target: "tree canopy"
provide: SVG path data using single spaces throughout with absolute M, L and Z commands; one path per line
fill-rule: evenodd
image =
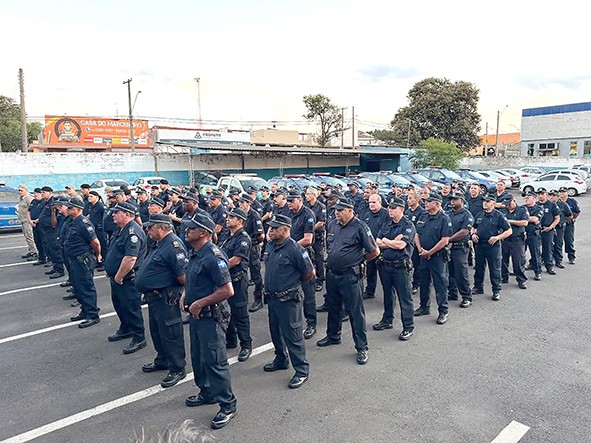
M 3 151 L 20 151 L 22 147 L 21 142 L 21 123 L 20 106 L 11 98 L 4 96 L 0 96 L 0 143 Z M 29 122 L 27 125 L 27 138 L 29 143 L 36 140 L 42 129 L 42 125 L 37 122 Z
M 420 142 L 419 147 L 414 149 L 410 159 L 414 168 L 424 168 L 430 166 L 440 166 L 446 169 L 456 170 L 461 160 L 466 155 L 454 143 L 450 143 L 440 139 L 430 138 Z
M 303 100 L 308 112 L 302 116 L 309 121 L 314 121 L 318 123 L 320 127 L 320 131 L 317 137 L 317 141 L 320 147 L 325 147 L 330 145 L 330 139 L 341 134 L 342 126 L 342 116 L 341 111 L 337 105 L 333 104 L 329 98 L 321 94 L 303 96 Z
M 395 135 L 395 141 L 402 146 L 418 146 L 421 141 L 432 137 L 456 144 L 461 150 L 466 151 L 481 144 L 478 137 L 481 118 L 477 108 L 479 97 L 479 91 L 474 84 L 464 81 L 453 82 L 444 78 L 427 78 L 415 84 L 409 91 L 407 97 L 409 101 L 408 105 L 399 109 L 390 124 Z

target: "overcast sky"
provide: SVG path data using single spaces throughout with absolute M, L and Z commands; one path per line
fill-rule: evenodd
M 2 61 L 0 65 L 0 94 L 18 99 L 17 68 L 24 68 L 28 116 L 39 117 L 46 114 L 103 116 L 126 115 L 128 103 L 124 80 L 132 78 L 132 100 L 140 89 L 134 114 L 142 118 L 155 117 L 190 119 L 198 118 L 197 85 L 193 78 L 200 77 L 202 119 L 209 128 L 224 122 L 232 128 L 264 127 L 274 120 L 280 128 L 304 130 L 302 96 L 319 93 L 328 96 L 350 116 L 352 105 L 361 130 L 386 126 L 399 108 L 407 104 L 406 95 L 414 83 L 430 76 L 473 82 L 479 90 L 483 132 L 487 121 L 491 134 L 495 130 L 497 110 L 503 110 L 499 132 L 515 132 L 520 126 L 522 108 L 591 101 L 591 61 L 587 49 L 589 20 L 584 2 L 567 0 L 556 2 L 501 0 L 493 2 L 457 1 L 425 1 L 267 0 L 235 1 L 169 0 L 165 1 L 141 0 L 61 1 L 23 0 L 0 2 Z M 170 125 L 183 126 L 183 120 Z

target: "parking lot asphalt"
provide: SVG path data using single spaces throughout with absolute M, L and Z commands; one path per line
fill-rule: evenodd
M 319 349 L 314 342 L 325 335 L 326 314 L 319 314 L 319 333 L 306 343 L 311 369 L 310 380 L 297 391 L 286 388 L 293 371 L 265 374 L 261 366 L 273 359 L 265 309 L 250 315 L 255 354 L 244 364 L 230 358 L 233 389 L 238 400 L 238 414 L 227 427 L 214 433 L 221 441 L 358 442 L 492 442 L 580 442 L 589 440 L 591 384 L 591 330 L 587 325 L 591 307 L 587 277 L 591 259 L 591 197 L 577 197 L 583 212 L 576 226 L 577 264 L 560 270 L 556 276 L 545 274 L 539 283 L 530 278 L 528 290 L 519 290 L 514 279 L 503 287 L 501 302 L 492 302 L 489 283 L 485 279 L 485 295 L 476 296 L 473 307 L 460 310 L 458 302 L 451 302 L 448 324 L 435 325 L 436 315 L 416 318 L 415 335 L 406 343 L 397 339 L 401 326 L 397 311 L 394 330 L 375 332 L 370 326 L 381 319 L 382 301 L 380 289 L 376 299 L 365 301 L 370 351 L 368 365 L 357 366 L 349 324 L 344 324 L 342 345 Z M 107 277 L 96 274 L 102 322 L 82 331 L 68 320 L 78 311 L 62 298 L 66 291 L 43 274 L 44 268 L 23 264 L 21 257 L 26 251 L 23 235 L 14 232 L 0 234 L 0 369 L 1 378 L 0 441 L 85 442 L 127 442 L 144 427 L 155 431 L 189 418 L 206 427 L 217 410 L 217 405 L 186 408 L 184 398 L 197 392 L 191 379 L 165 391 L 159 385 L 163 373 L 142 374 L 141 366 L 156 356 L 148 338 L 148 347 L 132 355 L 122 355 L 123 342 L 109 343 L 106 338 L 119 326 L 110 299 Z M 524 426 L 524 433 L 501 432 L 514 421 Z M 188 328 L 184 337 L 189 351 Z M 238 350 L 230 350 L 229 357 L 235 357 Z M 147 328 L 147 309 L 143 310 Z

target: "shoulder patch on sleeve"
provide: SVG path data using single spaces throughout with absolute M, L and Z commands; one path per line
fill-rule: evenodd
M 227 265 L 225 261 L 223 260 L 218 260 L 218 262 L 217 263 L 219 268 L 223 270 L 223 269 L 227 269 Z
M 139 239 L 136 235 L 131 235 L 130 237 L 130 241 L 135 244 L 136 243 L 140 240 Z
M 180 247 L 180 243 L 179 242 L 175 240 L 172 244 L 174 248 L 178 248 Z

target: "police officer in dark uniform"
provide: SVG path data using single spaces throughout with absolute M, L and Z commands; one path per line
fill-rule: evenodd
M 65 253 L 64 243 L 66 239 L 69 228 L 73 220 L 68 215 L 68 208 L 69 198 L 59 196 L 61 197 L 55 197 L 52 204 L 55 212 L 56 230 L 58 233 L 58 241 L 59 249 L 68 277 L 67 281 L 60 283 L 60 287 L 65 287 L 71 285 L 71 270 L 70 265 Z M 71 299 L 69 297 L 65 299 Z
M 468 242 L 474 222 L 472 214 L 464 207 L 464 193 L 460 191 L 456 191 L 452 196 L 450 201 L 451 207 L 447 214 L 452 224 L 452 234 L 449 240 L 451 246 L 450 253 L 449 270 L 448 301 L 453 300 L 458 300 L 458 291 L 462 298 L 460 307 L 466 308 L 470 306 L 472 302 L 472 297 L 468 273 L 468 259 L 469 249 Z
M 42 188 L 34 188 L 34 198 L 30 204 L 29 213 L 33 230 L 33 237 L 38 253 L 38 260 L 32 264 L 35 266 L 43 265 L 47 263 L 48 253 L 44 246 L 42 228 L 39 224 L 39 217 L 45 205 L 45 201 L 42 196 Z
M 146 190 L 142 188 L 138 188 L 136 192 L 138 200 L 138 209 L 142 223 L 145 223 L 149 218 L 149 209 L 148 211 L 149 201 L 148 194 Z
M 254 300 L 252 304 L 249 308 L 249 312 L 255 312 L 263 307 L 263 282 L 261 274 L 260 253 L 260 245 L 263 241 L 264 235 L 262 223 L 260 216 L 257 212 L 252 209 L 253 200 L 250 196 L 243 194 L 239 200 L 240 209 L 248 216 L 245 224 L 244 229 L 251 239 L 251 254 L 249 262 L 250 275 L 255 287 L 254 292 Z
M 329 223 L 327 236 L 328 254 L 327 295 L 326 302 L 328 313 L 327 336 L 317 342 L 318 347 L 341 344 L 342 315 L 343 303 L 350 316 L 350 323 L 357 353 L 357 364 L 364 365 L 368 360 L 368 348 L 365 315 L 362 296 L 362 276 L 360 267 L 364 259 L 368 261 L 373 260 L 379 256 L 380 250 L 375 241 L 368 226 L 354 216 L 354 203 L 347 199 L 337 200 L 334 206 L 336 213 L 336 221 Z
M 405 216 L 412 222 L 416 231 L 416 224 L 425 210 L 420 204 L 420 196 L 415 192 L 409 192 L 407 196 L 407 204 L 405 212 Z M 417 294 L 420 283 L 420 259 L 417 248 L 413 247 L 412 256 L 413 269 L 412 282 L 412 287 L 411 294 Z M 414 238 L 413 240 L 413 245 L 414 247 Z
M 558 192 L 552 189 L 549 193 L 551 201 L 557 205 L 560 211 L 560 220 L 555 229 L 555 235 L 553 249 L 553 257 L 555 262 L 555 266 L 558 268 L 564 269 L 563 260 L 563 252 L 565 232 L 566 226 L 568 221 L 572 220 L 573 214 L 569 205 L 558 197 Z
M 314 269 L 307 251 L 290 236 L 291 219 L 282 215 L 275 215 L 270 222 L 269 240 L 267 244 L 263 258 L 266 267 L 265 278 L 265 297 L 268 303 L 269 325 L 271 336 L 275 349 L 275 359 L 263 367 L 265 372 L 289 369 L 288 353 L 295 372 L 287 387 L 293 389 L 299 388 L 309 377 L 309 365 L 305 353 L 305 342 L 303 333 L 302 302 L 301 284 L 313 280 L 314 274 Z
M 83 216 L 84 202 L 77 198 L 71 198 L 67 204 L 67 209 L 70 221 L 65 233 L 64 248 L 65 254 L 69 264 L 70 277 L 76 297 L 80 304 L 81 311 L 77 316 L 71 317 L 72 321 L 84 320 L 77 326 L 84 329 L 100 322 L 99 314 L 100 310 L 97 305 L 97 294 L 93 277 L 97 262 L 102 262 L 100 243 L 96 236 L 93 224 Z
M 533 192 L 528 192 L 525 197 L 525 207 L 529 214 L 528 224 L 525 229 L 526 235 L 526 245 L 530 255 L 530 264 L 525 267 L 526 270 L 534 270 L 534 280 L 539 281 L 541 280 L 542 265 L 541 256 L 541 226 L 540 222 L 544 214 L 542 207 L 538 205 L 536 199 L 537 195 Z
M 153 362 L 143 365 L 142 370 L 147 373 L 162 370 L 169 370 L 168 374 L 160 383 L 164 389 L 175 385 L 186 376 L 185 368 L 186 364 L 182 318 L 179 303 L 184 287 L 188 257 L 186 249 L 182 241 L 174 234 L 172 222 L 169 216 L 162 214 L 151 215 L 144 225 L 154 242 L 154 246 L 137 272 L 135 283 L 137 290 L 144 294 L 148 304 L 150 332 L 157 354 Z
M 264 214 L 264 210 L 263 206 L 259 200 L 258 199 L 258 191 L 256 187 L 252 186 L 248 186 L 245 192 L 249 195 L 253 202 L 252 205 L 252 209 L 256 211 L 259 215 L 262 218 Z
M 358 182 L 354 181 L 350 181 L 348 185 L 348 190 L 344 192 L 344 196 L 350 200 L 354 203 L 354 210 L 356 214 L 359 214 L 365 202 L 364 199 L 363 194 L 360 190 L 360 186 Z
M 247 361 L 252 352 L 252 340 L 250 330 L 250 321 L 247 307 L 248 301 L 248 264 L 251 252 L 251 239 L 243 228 L 247 218 L 246 214 L 239 208 L 235 208 L 227 214 L 226 223 L 229 234 L 221 243 L 220 247 L 226 254 L 229 259 L 229 265 L 234 295 L 228 300 L 231 310 L 231 316 L 226 335 L 226 349 L 236 348 L 240 338 L 240 351 L 237 359 L 242 362 Z
M 513 195 L 505 200 L 505 208 L 500 211 L 507 219 L 512 229 L 512 234 L 502 242 L 502 283 L 509 283 L 509 259 L 511 259 L 513 266 L 513 271 L 520 289 L 527 289 L 525 270 L 525 264 L 526 260 L 525 253 L 526 226 L 528 225 L 530 215 L 525 206 L 518 206 Z
M 103 220 L 103 228 L 107 241 L 108 245 L 112 236 L 118 228 L 113 219 L 113 214 L 115 205 L 117 204 L 116 199 L 116 194 L 112 192 L 107 195 L 107 202 L 108 204 L 105 209 Z M 107 252 L 103 258 L 106 258 Z
M 369 196 L 369 206 L 360 219 L 369 226 L 373 237 L 376 238 L 382 227 L 390 221 L 389 211 L 382 206 L 382 198 L 377 194 L 373 194 Z M 370 299 L 375 298 L 375 294 L 377 283 L 378 266 L 375 260 L 367 262 L 366 272 L 367 274 L 367 285 L 363 294 L 363 299 Z
M 483 211 L 475 219 L 472 240 L 475 245 L 475 269 L 473 294 L 484 294 L 483 286 L 485 270 L 487 263 L 489 268 L 489 274 L 493 293 L 492 299 L 496 301 L 500 300 L 501 282 L 501 267 L 502 261 L 501 242 L 512 234 L 512 229 L 504 215 L 499 211 L 494 208 L 497 202 L 495 195 L 488 195 L 484 196 Z
M 396 293 L 400 307 L 403 330 L 399 336 L 400 340 L 406 341 L 413 335 L 414 327 L 414 309 L 411 288 L 412 260 L 411 259 L 416 231 L 413 223 L 404 216 L 405 201 L 397 197 L 391 197 L 388 204 L 389 220 L 382 225 L 376 237 L 377 244 L 381 251 L 381 256 L 377 259 L 380 278 L 384 292 L 384 313 L 379 323 L 373 325 L 374 330 L 392 329 L 392 324 L 394 317 L 394 292 Z
M 273 198 L 274 202 L 272 208 L 272 215 L 284 215 L 291 218 L 291 212 L 287 204 L 286 195 L 287 197 L 287 193 L 284 189 L 280 188 L 275 191 Z
M 560 200 L 568 204 L 573 215 L 571 220 L 567 220 L 564 233 L 564 250 L 568 257 L 569 263 L 574 265 L 576 259 L 574 243 L 575 239 L 575 222 L 581 212 L 578 202 L 573 198 L 568 196 L 568 190 L 566 187 L 562 187 L 558 190 L 559 194 Z
M 498 181 L 496 185 L 497 190 L 495 194 L 494 194 L 496 201 L 495 205 L 495 209 L 502 209 L 506 207 L 505 203 L 508 202 L 511 195 L 506 189 L 505 183 L 502 181 Z
M 214 191 L 209 195 L 210 201 L 210 205 L 208 211 L 210 217 L 214 220 L 215 224 L 215 232 L 218 237 L 218 244 L 221 244 L 224 240 L 229 234 L 226 227 L 226 223 L 227 209 L 223 206 L 221 200 L 222 196 L 218 191 Z
M 84 203 L 83 215 L 85 216 L 85 217 L 89 215 L 90 209 L 90 203 L 88 199 L 89 194 L 91 189 L 89 184 L 85 183 L 80 185 L 80 189 L 82 194 L 82 199 Z
M 314 253 L 313 256 L 313 262 L 315 266 L 316 279 L 315 291 L 321 291 L 325 280 L 324 255 L 326 235 L 326 229 L 327 215 L 326 206 L 318 200 L 318 190 L 310 186 L 306 191 L 305 197 L 309 207 L 314 214 L 316 221 L 314 227 L 314 241 L 312 247 Z
M 86 210 L 88 210 L 87 218 L 94 226 L 96 235 L 101 247 L 101 255 L 102 257 L 106 256 L 108 249 L 106 236 L 103 228 L 103 224 L 105 209 L 104 205 L 100 196 L 96 191 L 90 191 L 88 197 L 88 201 L 85 205 Z M 96 271 L 104 271 L 104 265 L 102 261 L 97 263 Z
M 136 208 L 131 204 L 126 202 L 119 202 L 113 209 L 113 218 L 119 229 L 113 236 L 109 245 L 108 255 L 105 259 L 105 270 L 110 279 L 112 302 L 120 321 L 120 325 L 117 331 L 107 339 L 112 342 L 118 341 L 128 337 L 132 337 L 130 344 L 122 350 L 124 354 L 134 353 L 146 346 L 143 318 L 141 308 L 141 296 L 135 285 L 135 278 L 137 270 L 141 267 L 146 255 L 146 236 L 142 229 L 134 220 Z
M 58 240 L 59 232 L 57 228 L 57 220 L 56 211 L 53 205 L 53 189 L 47 185 L 42 188 L 43 197 L 46 203 L 39 217 L 39 225 L 42 229 L 43 234 L 43 238 L 47 247 L 47 251 L 52 263 L 52 269 L 45 273 L 51 279 L 60 278 L 64 276 L 64 266 L 62 254 Z
M 183 200 L 181 198 L 181 193 L 178 189 L 174 188 L 169 188 L 168 192 L 169 194 L 169 200 L 170 206 L 168 209 L 168 214 L 170 217 L 173 224 L 173 228 L 177 236 L 180 231 L 181 221 L 184 214 L 183 204 Z
M 546 188 L 539 188 L 537 192 L 539 204 L 544 212 L 543 216 L 540 222 L 542 228 L 541 232 L 542 254 L 542 262 L 550 276 L 557 274 L 553 267 L 554 266 L 553 249 L 555 230 L 556 225 L 560 222 L 560 211 L 557 205 L 548 199 L 548 194 Z
M 448 282 L 448 260 L 446 247 L 452 234 L 452 223 L 441 207 L 442 199 L 438 193 L 434 192 L 425 197 L 425 212 L 417 222 L 415 245 L 418 250 L 420 259 L 420 306 L 414 312 L 414 316 L 430 315 L 430 286 L 433 281 L 439 313 L 437 320 L 437 325 L 446 323 L 448 316 L 447 290 Z
M 198 394 L 187 397 L 185 403 L 190 407 L 218 403 L 221 407 L 211 423 L 213 429 L 223 428 L 236 414 L 236 399 L 232 391 L 230 374 L 225 343 L 225 331 L 229 309 L 225 300 L 234 295 L 227 255 L 211 241 L 215 226 L 213 220 L 206 214 L 197 211 L 191 219 L 184 219 L 182 223 L 186 226 L 186 238 L 193 249 L 187 270 L 186 289 L 181 299 L 181 308 L 191 314 L 190 323 L 191 357 L 195 383 L 200 390 Z
M 310 257 L 314 257 L 314 252 L 312 248 L 314 241 L 314 230 L 316 222 L 315 216 L 311 209 L 303 205 L 301 193 L 292 190 L 287 197 L 288 205 L 291 212 L 291 225 L 290 234 L 293 239 L 305 249 Z M 304 332 L 304 338 L 308 339 L 316 334 L 317 315 L 316 311 L 315 292 L 315 277 L 301 284 L 304 295 L 304 300 L 303 307 L 306 320 L 307 326 Z
M 474 217 L 478 216 L 479 213 L 483 211 L 483 197 L 480 186 L 476 182 L 470 185 L 469 191 L 469 195 L 466 200 L 467 208 Z

